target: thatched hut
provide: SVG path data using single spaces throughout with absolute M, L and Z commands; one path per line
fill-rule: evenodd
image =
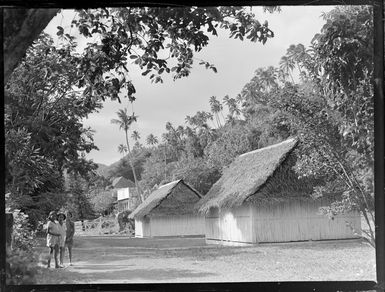
M 223 173 L 222 177 L 215 183 L 207 194 L 197 205 L 199 212 L 205 214 L 205 233 L 207 242 L 234 245 L 252 244 L 266 242 L 280 242 L 352 238 L 357 237 L 351 227 L 346 226 L 348 221 L 356 231 L 360 232 L 360 217 L 358 212 L 337 216 L 332 220 L 319 213 L 319 207 L 324 206 L 330 198 L 315 199 L 310 196 L 315 182 L 308 179 L 299 179 L 293 169 L 296 160 L 294 150 L 298 144 L 296 139 L 289 139 L 280 143 L 263 148 L 240 155 Z
M 199 192 L 194 189 L 182 180 L 177 180 L 161 186 L 150 194 L 146 200 L 142 203 L 130 214 L 129 218 L 135 219 L 135 237 L 174 236 L 189 236 L 204 235 L 204 217 L 194 214 L 194 206 L 202 197 Z

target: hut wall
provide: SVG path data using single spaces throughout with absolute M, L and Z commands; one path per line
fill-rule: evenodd
M 146 237 L 150 237 L 151 235 L 151 228 L 150 221 L 148 217 L 143 217 L 145 218 L 135 219 L 135 237 L 139 237 L 141 238 Z
M 151 232 L 151 236 L 189 236 L 204 235 L 205 230 L 204 219 L 203 217 L 194 215 L 189 215 L 177 216 L 172 216 L 150 217 Z
M 243 206 L 229 210 L 224 210 L 218 211 L 218 208 L 211 209 L 205 218 L 205 235 L 208 243 L 220 243 L 225 244 L 233 241 L 234 245 L 245 243 L 253 243 L 252 220 L 251 206 Z
M 126 199 L 118 200 L 117 205 L 119 213 L 120 212 L 127 210 L 129 210 L 129 200 L 128 198 Z
M 128 199 L 130 196 L 129 192 L 129 188 L 127 187 L 128 188 L 123 188 L 117 189 L 117 200 L 119 200 Z
M 298 201 L 289 202 L 252 207 L 253 229 L 253 242 L 282 242 L 310 240 L 345 239 L 358 237 L 353 231 L 351 227 L 347 226 L 347 221 L 359 233 L 361 229 L 361 223 L 360 216 L 358 212 L 337 216 L 332 220 L 319 213 L 319 207 L 323 205 L 322 202 Z

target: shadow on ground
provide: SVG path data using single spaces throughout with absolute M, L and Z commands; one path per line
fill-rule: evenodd
M 291 250 L 295 249 L 308 250 L 315 250 L 319 251 L 326 250 L 345 250 L 348 248 L 357 249 L 361 249 L 363 245 L 369 245 L 362 239 L 341 239 L 339 240 L 335 240 L 313 241 L 294 242 L 282 243 L 263 243 L 257 246 L 261 248 L 267 247 L 270 248 L 274 247 L 283 250 Z
M 108 268 L 108 271 L 100 272 L 96 272 L 91 270 L 87 270 L 87 276 L 92 277 L 100 283 L 102 283 L 104 278 L 106 282 L 107 281 L 116 280 L 117 282 L 121 281 L 140 282 L 141 280 L 152 281 L 163 281 L 161 280 L 177 281 L 178 279 L 189 278 L 194 278 L 205 277 L 217 274 L 213 273 L 200 272 L 187 269 L 175 269 L 171 268 L 163 269 L 119 269 L 118 271 L 110 268 Z
M 359 240 L 342 241 L 288 243 L 284 244 L 263 244 L 247 247 L 237 247 L 208 245 L 201 239 L 143 239 L 107 237 L 79 237 L 75 239 L 74 254 L 74 266 L 58 270 L 51 269 L 43 271 L 38 281 L 39 284 L 71 284 L 94 283 L 134 283 L 157 282 L 184 282 L 214 281 L 224 281 L 234 279 L 238 281 L 253 280 L 257 275 L 261 281 L 268 281 L 286 279 L 292 279 L 303 280 L 303 275 L 309 275 L 305 280 L 325 279 L 332 280 L 345 279 L 346 275 L 350 275 L 351 279 L 368 279 L 367 275 L 373 274 L 374 268 L 373 251 Z M 42 244 L 34 250 L 41 253 L 48 253 L 47 248 Z M 314 261 L 320 264 L 313 265 Z
M 218 275 L 210 272 L 202 272 L 186 269 L 176 269 L 172 268 L 160 269 L 136 269 L 131 266 L 133 265 L 111 265 L 107 264 L 98 266 L 92 265 L 80 266 L 72 269 L 68 268 L 64 270 L 54 270 L 46 271 L 43 276 L 40 277 L 38 284 L 71 284 L 94 283 L 125 283 L 129 282 L 133 283 L 138 282 L 153 282 L 160 281 L 175 282 L 182 281 L 185 279 L 197 278 Z

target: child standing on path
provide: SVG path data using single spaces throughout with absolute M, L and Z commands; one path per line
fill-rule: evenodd
M 75 226 L 73 221 L 71 221 L 72 215 L 72 213 L 68 211 L 67 213 L 66 226 L 66 236 L 65 245 L 67 246 L 69 254 L 69 260 L 70 264 L 68 265 L 72 266 L 72 254 L 73 238 L 75 231 Z
M 50 249 L 50 252 L 48 261 L 47 268 L 50 268 L 50 265 L 52 254 L 54 254 L 55 264 L 55 268 L 59 268 L 58 259 L 58 243 L 60 234 L 59 231 L 58 227 L 55 221 L 56 217 L 56 212 L 52 210 L 49 214 L 48 219 L 49 220 L 47 224 L 47 247 L 51 248 Z
M 64 250 L 65 246 L 66 234 L 66 225 L 64 222 L 64 221 L 66 218 L 65 214 L 61 213 L 60 212 L 57 216 L 58 220 L 58 224 L 57 225 L 59 230 L 60 236 L 58 241 L 59 251 L 60 257 L 59 255 L 60 263 L 60 267 L 63 268 Z

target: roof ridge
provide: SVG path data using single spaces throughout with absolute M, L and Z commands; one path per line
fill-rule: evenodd
M 202 198 L 203 196 L 200 192 L 193 187 L 182 179 L 181 178 L 182 183 L 187 187 L 193 191 L 199 198 Z
M 169 185 L 173 183 L 177 184 L 178 183 L 183 180 L 181 179 L 177 180 L 176 180 L 162 185 L 157 188 L 159 189 Z
M 274 148 L 281 146 L 284 144 L 293 142 L 297 140 L 296 138 L 290 138 L 288 139 L 287 139 L 278 143 L 261 148 L 256 149 L 242 154 L 238 156 L 238 158 L 241 157 L 245 156 L 249 154 L 254 154 L 258 152 Z

